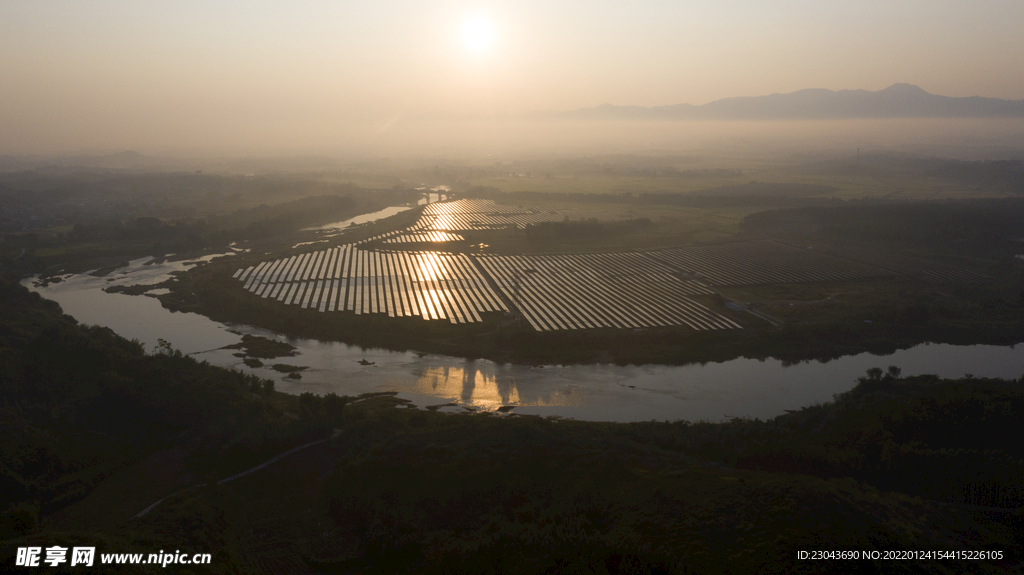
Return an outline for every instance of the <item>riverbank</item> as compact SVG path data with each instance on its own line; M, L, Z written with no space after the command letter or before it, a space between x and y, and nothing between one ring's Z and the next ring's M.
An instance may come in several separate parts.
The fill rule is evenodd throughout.
M796 550L920 548L1002 551L1003 558L986 562L989 571L1011 573L1019 569L1022 454L1016 431L1024 404L1021 380L967 377L904 376L898 369L871 369L854 388L830 401L766 420L735 418L725 423L653 422L622 424L565 420L454 409L420 410L393 394L368 394L365 402L341 395L281 394L272 381L211 366L166 347L153 354L103 328L79 326L58 307L6 279L0 285L4 350L0 381L7 403L1 408L3 480L15 504L0 515L5 551L58 538L130 553L146 544L178 549L198 545L216 555L218 567L245 573L274 564L277 551L251 547L253 532L288 542L287 553L306 570L435 572L453 564L475 571L494 565L563 565L582 557L599 565L621 562L667 570L795 572L805 565L794 561ZM343 430L335 439L293 454L287 466L271 466L226 484L222 481L273 457L331 434ZM217 486L178 493L135 521L124 521L163 496L204 480ZM271 353L270 344L249 340L249 353Z
M277 332L242 324L222 324L199 314L171 312L157 301L158 287L143 297L112 293L111 286L130 286L147 282L158 285L173 272L190 266L178 263L151 264L139 259L106 279L83 274L43 287L25 281L26 287L60 303L64 312L84 323L108 327L129 339L137 339L147 350L161 348L164 342L202 361L275 381L277 389L296 396L304 393L354 395L376 392L397 392L420 407L453 403L461 408L491 412L501 410L594 421L637 421L686 419L692 421L725 421L736 416L767 419L790 410L831 400L835 394L847 392L864 371L872 366L898 365L908 374L932 374L955 378L971 372L981 377L1017 378L1024 363L1024 347L920 345L882 357L868 353L845 356L827 363L745 359L674 366L618 366L607 362L568 365L503 363L422 352L395 352L381 348L353 346L326 339L289 338ZM285 374L272 369L278 362L305 369Z
M1024 307L1004 305L984 305L963 297L953 302L947 297L923 300L933 289L912 280L883 280L857 283L854 287L869 294L859 300L841 299L826 308L819 306L810 317L800 308L783 326L773 326L757 317L727 309L716 296L707 296L705 304L741 323L744 329L697 331L683 327L661 327L638 330L602 329L538 332L522 321L514 321L502 313L483 314L482 323L463 325L409 318L393 318L375 314L328 313L288 306L242 291L223 265L200 265L182 274L159 299L165 307L174 311L198 313L217 321L256 325L291 337L338 341L353 345L403 351L415 351L530 365L551 364L683 365L693 363L720 362L742 357L759 359L776 358L785 362L824 361L865 352L887 354L927 342L959 345L1013 345L1024 341ZM830 287L834 292L851 289L838 284Z

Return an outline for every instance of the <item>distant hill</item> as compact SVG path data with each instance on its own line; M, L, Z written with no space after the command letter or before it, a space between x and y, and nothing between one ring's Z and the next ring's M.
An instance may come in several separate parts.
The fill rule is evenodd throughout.
M786 94L772 94L767 96L726 98L701 105L682 104L654 107L603 105L596 107L554 113L555 117L566 119L678 120L691 119L738 120L797 119L911 118L916 117L945 118L1024 117L1024 100L1008 100L978 97L950 97L931 94L914 85L898 83L879 91L808 89Z
M168 167L168 160L144 155L134 151L124 151L116 153L100 155L88 154L66 155L0 155L0 171L33 170L43 168L50 168L58 170L67 169L74 171L81 169L116 170L129 171Z

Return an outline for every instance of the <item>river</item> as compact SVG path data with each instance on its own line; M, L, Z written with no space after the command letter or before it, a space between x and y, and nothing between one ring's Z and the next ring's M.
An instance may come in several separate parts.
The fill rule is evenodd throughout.
M826 362L811 361L788 366L777 360L735 359L727 362L676 366L557 365L539 366L504 364L432 354L371 349L334 342L292 338L253 326L215 322L201 315L168 311L153 297L106 293L103 288L114 285L156 284L200 260L155 263L146 256L104 277L78 273L45 287L35 286L30 278L24 285L61 305L64 311L84 323L106 326L128 339L137 339L150 351L161 338L185 353L217 365L276 379L276 388L283 392L350 395L379 391L392 391L420 406L457 403L441 411L492 410L504 405L515 405L514 413L563 416L587 420L622 421L672 420L719 421L734 417L769 418L794 409L831 400L834 395L851 389L868 368L896 365L907 375L930 373L945 377L960 377L967 373L980 377L1018 378L1024 373L1024 346L1013 347L924 344L886 356L864 353ZM268 368L250 368L223 346L238 343L244 333L287 342L296 347L299 355L274 361L306 367L298 381ZM325 232L397 214L408 207L394 207L317 228ZM233 257L229 254L202 258Z
M45 287L34 287L29 279L24 285L59 303L65 311L83 323L107 326L128 339L138 339L149 351L162 339L197 359L275 379L278 390L296 394L301 392L351 394L393 390L421 407L452 402L477 410L493 410L502 405L515 405L515 413L563 416L588 420L625 421L663 420L718 421L733 417L769 418L800 407L831 400L834 394L850 390L869 367L898 365L905 375L932 373L945 377L975 376L1015 378L1024 373L1024 347L922 345L881 357L865 353L826 362L811 361L787 366L777 360L735 359L727 362L676 366L622 366L608 365L526 366L419 353L369 349L333 342L291 338L252 326L217 323L197 314L169 312L153 297L107 293L102 289L111 285L156 284L174 271L188 268L191 262L174 262L146 265L150 258L141 258L103 278L81 273ZM298 348L299 356L275 360L307 367L298 381L266 368L250 368L223 346L240 342L240 334L252 334L288 342Z

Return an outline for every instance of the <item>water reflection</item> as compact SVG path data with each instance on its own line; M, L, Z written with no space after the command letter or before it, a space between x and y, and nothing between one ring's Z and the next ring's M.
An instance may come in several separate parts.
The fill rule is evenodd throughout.
M577 385L570 383L573 378L557 373L557 369L547 372L529 366L498 364L485 360L461 360L463 365L433 365L422 369L413 390L406 386L397 386L392 390L442 398L450 398L463 405L486 411L493 411L502 406L537 407L576 407L586 404ZM593 383L595 392L617 379L603 366L576 366L568 369L578 371L593 370L593 377L586 378ZM429 361L436 361L443 356L432 356Z
M169 262L147 257L137 259L105 276L98 277L86 273L64 277L62 282L43 287L34 286L31 279L24 281L23 285L60 304L64 311L83 323L108 327L125 338L138 340L146 350L152 350L160 338L166 340L184 353L202 352L239 342L239 336L229 332L227 327L195 313L172 313L153 297L137 296L104 292L104 288L113 286L154 285L171 278L172 273L185 270L199 262L231 254L215 254L192 260ZM149 293L155 294L167 291L153 289Z
M376 212L361 215L345 220L303 229L302 231L313 231L342 230L352 225L357 225L372 222L384 218L392 216L410 209L412 207L404 206L392 206Z
M499 378L493 371L489 373L479 369L476 362L470 361L463 366L435 366L426 368L421 374L416 385L415 392L438 397L453 397L458 399L459 403L490 411L505 405L519 405L521 400L513 378Z

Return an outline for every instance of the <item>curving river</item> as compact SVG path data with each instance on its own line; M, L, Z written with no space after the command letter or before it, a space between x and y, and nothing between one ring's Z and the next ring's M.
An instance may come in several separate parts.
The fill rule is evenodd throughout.
M495 363L487 360L468 360L440 355L370 349L333 342L291 338L256 327L215 322L196 314L170 312L153 297L106 293L103 288L113 285L155 284L195 263L177 262L146 265L152 259L143 257L103 278L85 274L68 276L61 282L38 288L28 279L24 285L59 304L81 322L106 326L128 339L138 339L149 350L161 339L200 360L276 379L278 390L297 394L302 392L356 394L374 391L393 391L421 406L454 402L473 409L493 410L502 405L515 405L515 413L563 416L589 420L626 421L663 420L718 421L732 417L769 418L800 407L831 400L834 394L850 390L869 367L898 365L905 375L931 373L954 378L970 373L980 377L1017 378L1024 372L1024 347L921 345L883 357L865 353L827 362L812 361L788 366L777 360L737 359L721 363L680 366L624 366L606 365L532 366ZM250 368L223 346L240 342L240 334L252 334L288 342L298 348L299 356L274 360L307 367L300 380L288 379L268 368Z
M64 281L41 287L26 279L23 285L54 301L82 323L107 326L126 338L138 340L149 350L161 339L198 359L276 380L276 388L283 392L350 395L378 391L393 391L420 406L455 403L461 407L444 407L441 411L488 410L513 404L515 413L563 416L586 420L627 421L667 420L718 421L734 417L770 418L790 410L831 400L833 395L850 390L869 367L898 365L905 375L932 373L945 377L960 377L967 373L980 377L1018 378L1024 371L1024 347L923 345L883 356L864 353L826 362L811 361L787 366L778 360L735 359L727 362L676 366L627 366L605 365L535 366L494 363L488 360L469 360L441 355L362 348L342 343L293 338L252 326L218 323L198 314L169 312L153 297L107 293L102 289L114 285L151 285L167 280L172 272L186 269L199 261L234 255L230 253L180 262L153 263L152 257L140 258L104 277L82 274L65 276ZM307 367L296 381L266 367L250 368L223 346L237 344L245 333L291 343L299 355L272 361ZM311 229L321 232L320 242L347 226L364 224L411 208L397 206ZM424 201L440 201L450 189L442 185L424 193Z

